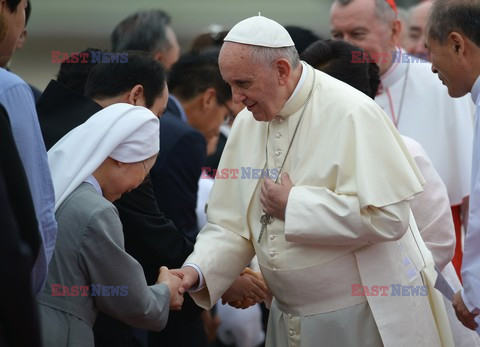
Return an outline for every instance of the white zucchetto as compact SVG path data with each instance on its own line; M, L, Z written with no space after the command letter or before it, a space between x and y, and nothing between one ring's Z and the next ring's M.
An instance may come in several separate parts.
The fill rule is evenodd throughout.
M278 23L268 18L267 18L260 15L248 18L236 24L228 33L224 40L226 42L232 42L250 45L274 48L289 47L294 46L294 43L286 29Z

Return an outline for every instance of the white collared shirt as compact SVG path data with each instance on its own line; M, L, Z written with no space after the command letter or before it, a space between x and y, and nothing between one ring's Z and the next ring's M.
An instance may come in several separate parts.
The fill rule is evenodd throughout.
M103 196L103 193L101 188L98 182L93 175L89 175L84 181L85 182L91 184L99 195Z
M465 238L465 246L462 267L462 278L464 287L461 292L463 301L470 312L479 313L480 309L480 257L478 251L478 246L480 242L480 177L479 173L480 161L480 76L478 76L473 86L471 93L472 100L476 103L473 155L471 190L468 225L468 229Z

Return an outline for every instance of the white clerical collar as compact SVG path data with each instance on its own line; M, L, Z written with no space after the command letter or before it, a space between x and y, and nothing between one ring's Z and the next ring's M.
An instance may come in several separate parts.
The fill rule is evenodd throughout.
M476 80L472 88L471 92L471 96L474 103L476 105L478 104L480 96L480 75L479 75Z
M99 195L103 196L103 193L101 188L98 182L93 175L90 175L83 181L92 185Z
M301 76L297 85L292 94L285 104L283 108L288 107L289 104L292 100L299 92L305 81L308 73L307 70L308 70L306 65L307 64L302 61L301 60L302 67L302 71Z
M396 83L403 77L406 72L408 63L402 63L402 58L407 52L402 48L397 47L395 52L398 56L392 57L392 63L390 67L381 77L381 83L383 88L389 88Z

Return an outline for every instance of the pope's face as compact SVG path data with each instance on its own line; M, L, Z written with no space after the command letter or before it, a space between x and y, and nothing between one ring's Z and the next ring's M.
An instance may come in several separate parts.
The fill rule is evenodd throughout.
M380 57L389 56L389 59L380 59L379 65L381 74L387 71L391 63L392 51L395 51L395 42L396 38L393 33L392 27L377 18L375 14L375 2L372 0L354 0L345 6L335 2L333 3L330 14L331 34L334 39L343 39L361 48L368 54L373 57L378 53Z
M226 42L222 47L219 58L219 67L223 78L230 86L232 90L232 98L234 103L241 103L251 112L257 121L269 121L276 117L283 106L285 102L279 92L280 83L279 83L277 70L275 66L267 67L259 63L253 63L250 54L250 47L246 45L230 42Z
M448 88L448 92L451 97L462 97L470 91L471 86L467 85L468 77L467 79L468 73L459 61L457 56L454 52L454 45L449 41L442 45L437 41L429 37L427 37L426 43L431 57L432 67L432 71L437 74L441 82Z

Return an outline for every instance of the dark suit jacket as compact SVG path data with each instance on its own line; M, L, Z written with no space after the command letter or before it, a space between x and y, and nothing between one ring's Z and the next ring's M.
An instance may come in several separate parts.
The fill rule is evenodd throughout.
M124 195L114 203L119 211L125 238L125 250L142 264L148 284L155 284L160 266L164 265L170 268L180 267L193 249L193 245L180 234L175 226L158 208L153 191L152 183L148 180L130 193ZM99 105L79 93L56 82L52 81L44 92L40 101L37 105L37 110L45 141L48 149L69 131L81 124L92 115L101 109ZM96 346L130 346L135 345L131 329L122 323L105 316L99 316L94 328L96 342ZM61 102L55 102L60 98Z
M72 129L85 122L92 115L103 108L92 100L84 96L76 91L61 84L54 80L51 80L36 105L40 125L46 148L48 150L61 138Z
M0 277L3 284L0 288L0 294L4 299L0 305L0 346L41 346L39 325L36 301L32 292L31 271L42 241L40 236L34 208L26 176L14 140L7 112L0 104L0 224L1 228L0 255Z
M170 100L166 111L160 121L160 151L157 160L150 173L154 188L156 198L160 208L175 224L179 229L190 241L194 242L198 233L196 210L198 187L198 182L201 172L201 167L205 164L206 152L206 142L202 134L180 119L178 107Z
M182 120L176 104L170 98L166 110L160 121L160 151L156 162L150 173L159 207L164 211L167 217L171 219L190 241L195 242L198 231L196 212L198 182L206 156L206 142L203 135ZM149 332L148 342L150 347L162 347L166 346L179 347L206 347L208 343L200 314L202 309L197 306L189 295L185 295L185 300L180 312L171 311L167 325L163 331L157 333Z

